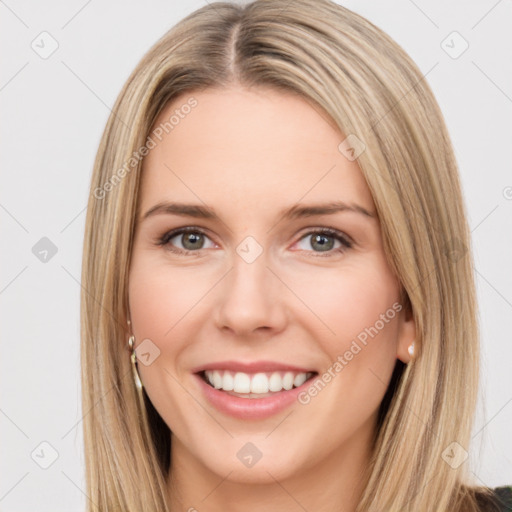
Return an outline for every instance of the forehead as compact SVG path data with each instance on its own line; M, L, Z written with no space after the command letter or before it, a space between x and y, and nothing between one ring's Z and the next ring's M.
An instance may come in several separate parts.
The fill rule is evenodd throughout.
M266 88L253 89L231 88L227 89L214 89L182 95L166 106L153 126L152 132L159 127L167 127L167 131L160 129L160 138L152 136L156 145L144 159L141 198L142 210L161 200L203 202L227 213L251 209L270 211L305 199L310 202L344 200L348 202L356 201L372 211L374 201L356 162L348 160L337 148L345 137L321 109L297 95Z

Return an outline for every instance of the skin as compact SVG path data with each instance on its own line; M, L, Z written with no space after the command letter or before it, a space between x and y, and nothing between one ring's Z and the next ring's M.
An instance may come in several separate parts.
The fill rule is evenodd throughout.
M399 300L400 285L385 259L380 226L372 196L356 161L349 161L337 148L345 137L319 107L296 95L265 88L246 89L234 85L228 89L211 89L193 94L199 104L145 157L129 282L131 329L138 343L149 338L161 353L149 366L138 363L140 377L153 404L172 431L172 461L168 484L173 510L225 511L302 510L353 512L362 490L362 474L367 464L378 411L397 359L409 362L407 348L416 336L412 317L403 307L306 406L297 402L280 413L263 420L240 420L217 411L203 396L190 370L204 363L223 360L271 360L314 369L321 374L349 349L353 340ZM348 211L287 220L278 213L288 207L337 201L364 206L374 217ZM212 207L221 220L191 218L162 212L141 220L143 214L161 201L192 203ZM353 241L352 247L337 253L342 244L328 234L329 251L324 252L311 230L332 227ZM178 234L164 247L156 243L168 230L187 226L199 227L206 233L202 242ZM253 263L247 263L235 250L247 236L252 236L264 251ZM250 441L264 454L252 468L244 467L236 453ZM164 121L192 95L186 94L168 105L154 125ZM193 254L176 254L168 248L195 250Z

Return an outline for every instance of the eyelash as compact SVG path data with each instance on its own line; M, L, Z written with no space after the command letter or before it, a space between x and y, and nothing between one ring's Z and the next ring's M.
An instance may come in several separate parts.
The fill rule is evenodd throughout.
M300 241L312 235L324 235L335 238L343 245L336 249L332 249L323 254L321 252L313 251L310 252L316 253L314 257L331 257L335 254L343 253L349 249L352 248L353 244L345 235L334 229L325 227L306 232L299 240ZM156 243L157 246L165 247L169 244L168 250L181 255L192 255L197 256L201 249L195 250L189 250L172 247L169 243L171 239L178 235L186 233L192 233L201 234L207 237L209 236L201 229L193 226L183 228L179 228L167 232L157 238Z

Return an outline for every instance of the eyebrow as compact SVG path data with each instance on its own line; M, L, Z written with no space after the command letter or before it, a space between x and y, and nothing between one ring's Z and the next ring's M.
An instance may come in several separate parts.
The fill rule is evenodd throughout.
M376 214L357 204L351 203L350 204L340 201L336 201L323 204L301 205L295 205L279 212L278 217L287 220L292 220L305 217L324 215L329 215L342 212L351 212L360 214L368 218L376 218ZM189 204L163 201L157 204L149 209L143 216L141 221L158 214L167 214L204 219L220 220L219 217L212 208L196 204Z

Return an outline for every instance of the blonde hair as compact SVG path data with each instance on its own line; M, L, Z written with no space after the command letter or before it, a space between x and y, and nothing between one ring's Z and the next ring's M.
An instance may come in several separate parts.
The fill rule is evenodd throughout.
M81 359L88 510L151 512L169 510L167 482L171 433L145 394L141 403L133 382L127 345L128 300L127 285L143 154L156 118L170 100L209 88L265 86L297 94L324 110L343 133L366 146L357 161L372 193L380 221L385 251L392 270L399 279L416 324L416 359L408 365L398 363L383 404L364 490L356 512L412 510L416 511L479 511L477 491L487 494L489 490L470 486L465 463L453 469L443 458L454 441L468 450L477 395L479 344L469 233L455 158L442 115L424 76L400 46L366 19L328 0L258 0L244 6L216 2L193 12L164 35L144 56L121 91L106 126L95 161L87 214L83 255L81 310Z

